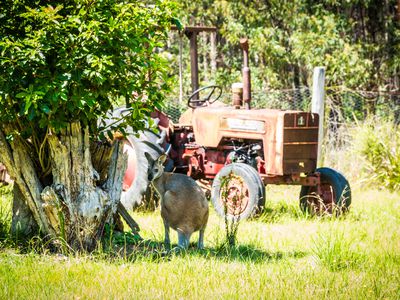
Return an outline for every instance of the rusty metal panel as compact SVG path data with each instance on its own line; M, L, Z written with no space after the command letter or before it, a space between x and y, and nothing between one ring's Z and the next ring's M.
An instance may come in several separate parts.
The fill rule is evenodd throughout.
M304 112L299 112L297 113L289 113L285 116L283 138L284 141L283 146L283 155L284 159L282 168L283 174L300 173L306 173L314 171L316 167L318 152L318 121L319 123L318 115Z
M245 140L257 140L262 141L263 145L265 174L280 175L314 171L316 166L318 142L318 115L310 113L297 111L288 111L264 109L256 110L235 109L230 107L206 107L204 108L198 108L193 111L193 129L197 143L205 147L214 148L218 148L221 142L225 138L235 138Z
M284 143L294 143L299 141L304 142L313 142L318 141L318 127L313 127L309 128L285 128L284 133Z
M284 158L285 160L290 159L297 159L300 161L307 158L314 159L316 159L317 155L317 142L315 143L306 143L302 144L292 143L289 144L285 143L283 147L283 152Z
M306 173L314 171L316 168L316 160L312 159L295 159L291 160L289 159L285 159L283 163L283 166L284 174L302 173Z
M319 118L318 114L312 113L303 112L295 111L291 111L293 112L288 112L285 116L284 124L285 128L293 128L312 127L318 127L319 125Z

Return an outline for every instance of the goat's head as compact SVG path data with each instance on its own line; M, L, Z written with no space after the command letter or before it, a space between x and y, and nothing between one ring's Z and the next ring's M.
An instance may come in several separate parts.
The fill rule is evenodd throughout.
M148 179L149 181L153 181L158 178L162 175L164 171L164 167L163 165L167 159L167 155L165 154L160 155L157 159L154 160L151 156L151 155L146 152L145 155L148 161Z

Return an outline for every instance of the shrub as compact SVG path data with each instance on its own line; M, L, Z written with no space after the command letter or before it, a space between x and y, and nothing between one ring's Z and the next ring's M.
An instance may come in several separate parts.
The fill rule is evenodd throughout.
M363 121L349 122L344 123L336 130L334 134L330 133L325 142L324 149L323 165L328 166L340 171L347 176L353 186L358 184L387 189L391 191L400 191L400 126L385 118L381 118L374 116Z
M358 124L354 133L354 149L356 153L362 157L364 163L363 168L363 179L380 187L386 188L392 191L400 191L400 126L390 121L385 121L374 118L366 121L362 124Z

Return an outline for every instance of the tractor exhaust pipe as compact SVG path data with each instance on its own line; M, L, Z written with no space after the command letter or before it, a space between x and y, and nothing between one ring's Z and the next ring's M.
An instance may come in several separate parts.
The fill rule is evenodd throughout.
M248 55L249 45L248 40L247 38L243 38L241 39L240 40L240 45L243 51L243 66L242 70L243 90L243 100L245 109L251 109L251 77L249 65L249 59Z

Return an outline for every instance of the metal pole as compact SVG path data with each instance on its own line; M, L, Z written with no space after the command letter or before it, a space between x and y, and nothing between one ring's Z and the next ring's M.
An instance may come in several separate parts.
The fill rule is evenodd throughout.
M251 77L249 65L249 58L248 54L249 46L248 40L247 38L243 38L241 39L240 40L240 44L243 51L243 66L242 70L243 90L243 102L245 106L246 110L251 108Z
M318 145L318 167L321 163L321 148L324 136L323 137L324 131L324 96L325 92L324 88L325 80L325 67L315 67L314 70L313 75L312 98L312 113L318 113L319 117Z
M179 103L181 104L183 101L183 61L183 57L182 59L183 53L182 55L183 49L182 32L179 32Z
M198 72L198 61L197 40L197 32L190 32L190 48L191 68L191 74L192 88L192 92L196 91L199 87ZM199 99L197 98L195 97L195 99Z

